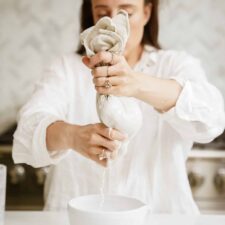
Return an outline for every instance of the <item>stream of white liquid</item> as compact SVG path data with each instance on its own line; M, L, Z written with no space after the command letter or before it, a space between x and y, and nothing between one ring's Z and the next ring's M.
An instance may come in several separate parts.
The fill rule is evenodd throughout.
M104 168L102 175L102 180L100 188L100 200L101 198L100 203L100 210L104 209L103 208L103 207L105 200L105 194L104 194L106 179L106 175L107 171L110 172L111 165L111 161L109 158L107 161L107 166L108 167Z
M100 189L100 199L101 197L100 204L100 209L102 210L105 200L104 190L105 186L105 182L106 172L107 168L106 167L103 171L102 177L102 181Z

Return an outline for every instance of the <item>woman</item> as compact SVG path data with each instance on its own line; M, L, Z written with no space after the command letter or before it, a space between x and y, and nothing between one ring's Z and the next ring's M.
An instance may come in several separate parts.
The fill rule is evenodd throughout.
M66 208L67 203L71 198L81 195L100 193L102 174L107 160L100 160L99 156L103 149L113 153L117 148L117 142L126 140L126 135L116 130L111 130L99 122L96 111L95 100L96 93L133 97L139 105L143 115L143 124L140 131L130 142L127 155L115 165L107 179L105 193L111 193L122 194L138 198L150 204L153 212L199 213L193 200L186 173L185 162L189 152L194 142L206 143L211 141L224 130L225 118L222 98L217 89L208 82L198 60L182 52L160 50L157 39L158 35L157 0L90 0L83 0L81 25L83 30L93 25L103 16L113 17L121 9L128 11L131 33L123 56L113 56L107 52L101 52L91 57L81 57L84 53L84 49L80 48L77 54L71 54L58 59L46 72L45 76L37 85L34 94L20 112L18 127L14 135L13 158L16 163L26 163L35 167L39 167L51 165L45 187L45 209L62 210ZM109 81L112 87L105 87L106 75L110 75ZM112 64L107 68L103 66L95 68L101 62Z

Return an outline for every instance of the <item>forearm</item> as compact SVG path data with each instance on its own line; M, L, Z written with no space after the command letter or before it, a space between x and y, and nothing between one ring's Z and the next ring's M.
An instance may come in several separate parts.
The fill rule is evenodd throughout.
M141 73L137 75L138 79L137 89L135 93L135 97L151 105L157 110L161 112L165 112L176 105L176 102L179 96L182 89L181 85L176 81L174 80L158 78L146 75L146 74Z
M74 132L78 126L69 124L62 121L56 121L56 122L52 124L47 128L46 135L46 141L47 149L50 151L60 151L72 148L74 147L73 135Z

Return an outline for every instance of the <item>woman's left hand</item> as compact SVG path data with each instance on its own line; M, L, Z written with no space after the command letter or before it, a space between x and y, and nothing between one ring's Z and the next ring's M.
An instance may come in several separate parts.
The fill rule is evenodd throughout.
M138 86L138 82L137 75L131 68L127 62L124 56L110 53L111 52L102 51L89 58L86 56L82 58L83 63L92 70L93 80L94 85L97 92L101 94L107 95L124 96L131 97L135 96ZM107 64L110 66L98 66L102 64Z

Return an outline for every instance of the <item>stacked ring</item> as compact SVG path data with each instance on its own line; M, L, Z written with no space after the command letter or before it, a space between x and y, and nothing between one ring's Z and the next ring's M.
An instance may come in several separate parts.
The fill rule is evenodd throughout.
M110 79L106 79L105 84L104 82L104 87L107 88L107 89L112 87L112 85L109 80Z
M101 160L109 158L109 154L108 156L107 152L105 152L104 148L101 153L99 154L99 158L100 162Z

